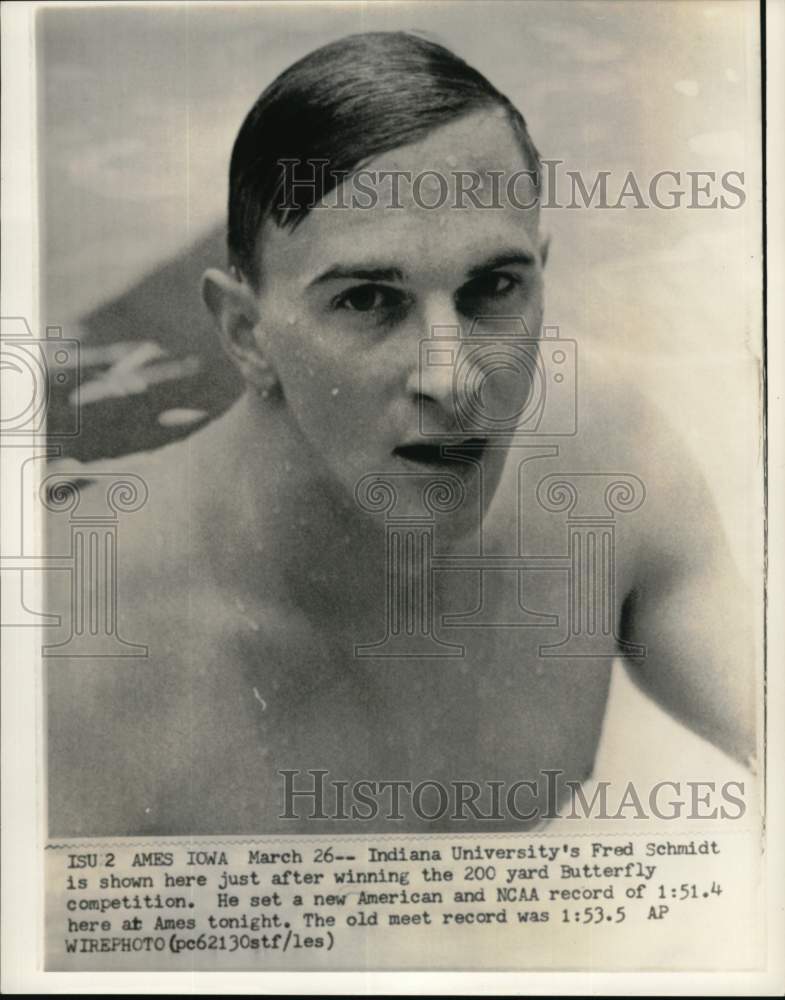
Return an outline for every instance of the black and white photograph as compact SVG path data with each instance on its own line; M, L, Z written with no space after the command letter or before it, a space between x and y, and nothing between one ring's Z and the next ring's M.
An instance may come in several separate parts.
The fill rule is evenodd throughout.
M14 124L30 143L27 198L3 199L4 259L30 252L27 296L2 296L4 511L13 531L3 543L3 640L36 678L17 711L35 711L30 787L40 874L42 973L145 974L318 972L691 973L766 974L773 960L766 931L768 691L778 666L767 654L768 343L766 245L766 6L752 0L425 0L418 2L28 4L18 18L2 7L27 79L28 114Z

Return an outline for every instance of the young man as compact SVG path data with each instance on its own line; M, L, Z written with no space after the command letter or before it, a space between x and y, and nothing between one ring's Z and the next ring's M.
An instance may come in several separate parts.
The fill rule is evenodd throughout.
M247 387L229 412L181 443L92 470L140 475L150 495L143 509L123 520L117 595L118 636L149 648L147 658L61 657L48 660L50 832L54 835L286 833L350 829L328 802L326 818L281 820L283 772L326 771L330 782L533 782L513 813L486 822L464 813L459 829L526 829L547 815L547 771L578 783L590 776L603 725L612 660L621 651L636 682L656 701L734 757L747 761L755 751L751 624L709 494L683 448L637 391L591 360L591 344L581 344L574 366L567 350L533 348L542 326L546 250L537 198L537 153L520 115L490 83L446 49L420 38L398 33L357 35L324 47L288 69L260 97L239 133L232 157L229 206L230 269L205 274L202 295ZM563 379L578 387L576 412L532 424L527 408L539 392L546 408L567 405ZM403 796L395 832L449 828L450 813L430 822ZM569 548L589 519L599 531L584 554L594 568L588 574ZM390 830L384 807L359 830ZM70 590L54 591L50 610L67 613ZM52 527L51 552L64 545L65 524ZM474 350L468 376L457 377L457 359ZM577 507L599 488L600 510ZM83 487L83 513L102 498ZM613 640L601 650L592 640L599 632ZM596 589L581 603L579 581ZM622 481L619 503L607 490Z

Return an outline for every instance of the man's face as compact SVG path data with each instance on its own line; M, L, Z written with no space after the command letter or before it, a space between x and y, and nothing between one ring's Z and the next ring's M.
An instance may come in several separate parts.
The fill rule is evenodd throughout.
M506 179L529 166L503 114L475 113L436 130L419 143L385 153L365 166L376 179L373 208L341 207L356 190L349 179L291 233L266 224L260 238L259 342L281 381L285 403L303 438L304 461L316 462L345 495L353 495L358 481L370 473L395 474L395 488L405 509L416 508L424 477L447 473L457 478L467 496L466 509L474 511L482 477L484 507L496 491L509 442L510 417L522 410L530 387L524 366L508 364L520 347L509 331L538 336L542 315L542 258L537 209L516 207L505 195ZM392 205L390 171L439 172L448 186L427 178L417 192L405 179L399 183L398 208ZM458 171L470 172L478 178L477 205L459 191ZM464 338L463 351L480 342L461 369L454 349L457 339ZM530 188L517 184L518 205L534 201ZM445 350L429 351L429 341L446 335ZM491 208L494 178L494 173L499 207ZM501 342L495 332L500 328L508 335Z

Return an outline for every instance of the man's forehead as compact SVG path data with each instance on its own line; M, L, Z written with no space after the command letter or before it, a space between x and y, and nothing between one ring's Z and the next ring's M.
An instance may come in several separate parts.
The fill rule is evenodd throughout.
M441 172L446 176L463 171L470 171L482 175L499 170L510 173L530 168L504 107L497 107L470 113L434 129L419 141L384 152L365 165L371 171L399 170L420 173L431 170Z
M481 225L473 224L470 215L453 210L439 218L437 214L409 216L404 212L392 214L387 219L356 226L344 223L343 216L335 218L316 212L292 233L279 229L270 230L262 239L261 270L263 286L266 276L288 279L305 286L326 269L369 262L374 266L398 270L415 278L439 271L459 276L496 255L517 253L535 260L539 250L536 234L524 225L519 213L511 217L507 210L483 216ZM344 215L363 214L360 210L349 210Z
M517 245L536 253L539 240L539 208L522 149L503 112L490 111L470 115L435 130L419 142L380 154L331 192L291 231L266 223L260 242L261 270L295 273L303 277L345 259L380 258L411 265L405 269L414 271L436 258L455 266L491 255L499 249Z

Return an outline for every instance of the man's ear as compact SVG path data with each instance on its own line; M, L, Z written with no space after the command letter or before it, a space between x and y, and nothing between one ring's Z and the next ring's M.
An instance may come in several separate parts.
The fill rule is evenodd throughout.
M201 289L203 300L214 319L224 348L237 366L247 383L266 397L281 388L276 373L265 356L262 344L258 303L252 288L235 272L228 274L216 268L210 268L203 275Z
M541 236L539 250L541 265L544 268L547 262L551 239L551 234L544 234Z

